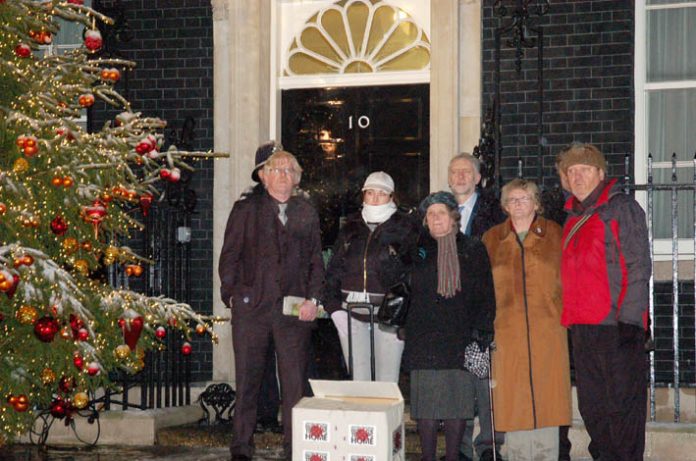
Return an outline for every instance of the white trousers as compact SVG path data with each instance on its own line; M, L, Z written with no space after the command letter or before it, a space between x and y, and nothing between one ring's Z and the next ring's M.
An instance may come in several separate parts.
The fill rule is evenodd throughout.
M505 433L505 445L507 449L507 455L506 459L509 461L557 461L559 453L559 427L545 427L539 429L523 431L513 431Z
M375 359L376 380L378 381L398 383L401 358L404 346L404 342L398 339L394 328L384 327L376 323L374 327ZM352 319L351 330L352 334L353 366L353 379L357 381L367 381L371 380L370 343L370 323ZM340 310L333 313L331 317L337 329L346 365L349 362L348 327L348 316L346 311Z

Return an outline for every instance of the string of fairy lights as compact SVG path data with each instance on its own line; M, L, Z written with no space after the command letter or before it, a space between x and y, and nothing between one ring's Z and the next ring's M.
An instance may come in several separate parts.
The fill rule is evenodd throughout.
M0 0L0 72L0 181L0 445L28 428L36 411L47 408L55 418L69 418L88 404L93 391L110 385L107 371L118 368L133 372L143 369L146 350L163 348L167 331L179 330L189 339L192 334L205 335L218 342L212 325L225 319L199 315L188 305L162 296L154 297L112 287L98 274L110 265L121 265L127 277L139 277L151 260L118 243L128 239L131 231L143 228L139 218L146 215L158 195L157 184L162 181L178 182L182 168L192 168L180 159L191 155L216 157L220 154L180 152L173 148L161 152L163 121L132 112L130 105L115 88L123 70L134 65L128 61L95 57L103 42L95 23L111 20L82 4L82 0ZM83 47L60 55L46 56L41 47L51 42L59 27L56 18L78 22L86 27ZM87 134L75 119L98 99L121 109L121 113L99 131ZM191 343L185 341L179 353L191 354Z

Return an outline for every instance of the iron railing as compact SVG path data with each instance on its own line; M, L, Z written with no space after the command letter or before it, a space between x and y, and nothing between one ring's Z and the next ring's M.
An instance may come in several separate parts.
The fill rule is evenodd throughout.
M164 200L152 206L146 216L144 232L131 243L141 246L136 250L155 261L143 274L142 280L128 278L119 265L110 266L109 278L113 286L129 288L155 296L162 294L182 302L191 303L191 275L191 215L196 201L184 187L165 191ZM180 349L185 339L175 330L167 327L167 333L163 341L163 350L153 350L146 353L144 370L135 375L120 373L115 378L123 391L107 394L104 399L105 409L109 410L114 403L124 409L131 408L149 409L187 405L191 403L190 383L191 367L189 356L183 356ZM130 395L132 387L139 387L139 399L133 401Z

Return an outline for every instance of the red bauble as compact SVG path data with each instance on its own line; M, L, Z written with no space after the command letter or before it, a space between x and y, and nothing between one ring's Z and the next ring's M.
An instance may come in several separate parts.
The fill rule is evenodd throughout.
M56 216L51 222L50 226L53 233L60 236L66 233L68 229L68 225L65 221L62 216Z
M10 402L14 408L17 412L26 412L29 406L29 400L27 396L23 394L18 395L20 396L15 397L14 403Z
M166 330L164 327L160 326L156 328L155 333L156 338L160 339L160 340L165 338L166 336Z
M68 414L69 403L60 397L56 397L51 403L50 406L50 412L52 416L58 419L64 418Z
M77 340L78 338L78 334L80 329L84 327L84 323L80 318L73 314L70 314L69 321L73 336L73 339Z
M103 81L108 82L116 83L120 78L120 71L115 68L103 68L100 73L100 77Z
M101 368L98 362L93 361L88 364L87 369L87 373L91 376L95 376L99 374L101 370Z
M139 200L143 216L148 216L148 214L152 204L154 198L152 194L145 192L140 196L140 200Z
M74 378L64 376L60 378L59 385L59 390L64 393L69 393L75 388L76 384L76 382Z
M102 47L103 41L101 34L99 31L100 30L92 29L86 31L85 36L85 44L86 48L92 51L96 51Z
M77 339L80 341L87 341L89 338L89 331L85 328L80 328L77 333Z
M93 201L92 206L83 206L83 214L84 220L92 224L94 228L95 240L98 235L98 228L101 222L105 219L107 212L106 208L102 202L98 199Z
M26 58L30 56L32 53L30 46L24 43L20 43L15 47L14 51L17 56L22 58Z
M192 347L190 343L188 342L184 342L181 347L181 353L185 356L186 356L190 355L192 351Z
M164 180L168 180L171 174L171 172L169 169L163 168L161 168L159 174L160 174L160 178Z
M67 3L72 4L78 5L82 5L84 4L84 0L67 0Z
M94 96L93 95L89 93L85 93L85 94L80 95L78 99L78 102L80 106L86 108L90 107L94 104L95 100Z
M130 318L120 319L119 324L123 333L124 341L131 350L135 350L138 341L142 331L144 322L143 319L140 315L135 314Z
M106 207L104 205L100 200L94 200L91 206L83 206L84 217L85 221L89 222L93 224L99 224L105 217L107 213Z
M18 284L20 280L19 276L13 273L12 278L12 285L6 290L4 290L8 298L11 300L17 289Z
M156 138L152 135L147 135L146 137L139 141L135 148L136 152L141 155L143 155L149 152L157 149L157 142Z
M37 338L43 342L52 342L59 329L59 325L57 321L51 316L45 316L38 319L34 324L34 332Z
M181 176L181 172L180 169L175 167L171 169L170 174L168 178L169 181L175 183L179 181Z
M76 352L73 356L73 363L76 368L81 371L83 369L84 365L84 361L83 357L79 355L80 354Z

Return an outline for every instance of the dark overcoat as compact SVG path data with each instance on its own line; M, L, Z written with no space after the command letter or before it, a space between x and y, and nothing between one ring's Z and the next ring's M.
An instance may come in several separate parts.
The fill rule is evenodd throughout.
M464 350L474 337L492 337L493 325L495 314L495 298L492 275L487 252L480 240L457 233L457 254L460 266L461 290L451 298L445 298L437 294L438 278L437 262L438 256L437 242L429 234L422 237L420 252L422 258L416 263L412 276L412 299L405 330L405 347L403 363L407 370L424 369L462 369L464 361Z

